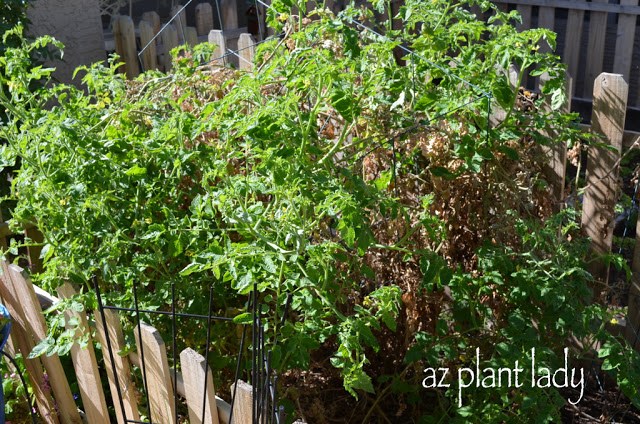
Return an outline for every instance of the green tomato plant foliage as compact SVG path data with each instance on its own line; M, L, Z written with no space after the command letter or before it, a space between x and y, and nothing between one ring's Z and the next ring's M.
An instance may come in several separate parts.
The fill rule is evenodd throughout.
M239 348L236 327L251 320L246 297L256 285L264 306L265 336L273 343L272 362L279 373L292 368L308 369L315 350L324 345L331 348L330 360L351 396L377 398L371 409L389 393L403 397L429 420L516 422L535 413L541 422L555 420L564 401L555 389L523 388L468 389L463 408L456 408L456 390L430 391L420 387L423 366L468 366L477 346L485 360L497 365L528 361L531 347L538 347L540 364L559 364L562 346L570 336L606 343L600 353L626 395L640 405L638 355L603 329L612 315L604 306L590 303L589 276L585 271L586 243L578 238L572 211L553 217L532 212L530 194L544 191L544 180L532 171L529 189L494 181L510 181L503 164L514 166L541 145L553 142L541 134L553 132L570 143L579 138L574 115L559 112L566 99L563 69L555 56L537 52L541 42L554 46L555 34L543 29L517 32L512 25L518 13L503 14L487 1L409 1L382 26L385 37L364 30L354 22L372 21L372 10L350 6L338 16L321 8L306 18L291 14L291 7L306 8L289 0L273 0L268 22L280 36L259 45L252 72L199 64L213 59L214 45L174 49L174 70L168 76L152 70L129 82L118 71L118 58L79 69L83 88L49 83L51 70L27 66L32 49L54 41L48 37L7 49L0 59L0 103L7 113L0 134L9 143L3 152L4 164L22 163L12 182L13 228L35 223L43 235L44 272L32 278L49 291L68 279L82 287L82 294L53 309L96 307L91 278L96 275L107 304L132 308L135 281L142 309L171 310L171 284L175 285L177 311L207 315L209 290L213 287L213 314L234 317L234 326L213 326L212 347L220 357L216 367L231 367ZM455 262L451 222L435 213L445 192L436 187L455 186L479 177L489 178L472 219L475 226L498 221L466 248L475 266ZM517 93L507 75L511 65L517 70L516 88L529 70L550 76L534 115L516 108ZM380 276L369 258L396 258L421 276L413 289ZM410 300L440 295L449 290L449 306L431 309L421 328L407 324ZM55 316L50 336L36 354L66 353L73 341ZM179 335L180 345L202 344L206 329L203 323L182 323L189 331ZM406 340L389 372L378 372L372 365L384 361L392 338ZM445 153L435 156L411 140L415 135L445 139ZM409 199L400 191L426 180L434 190ZM475 5L494 12L488 24L479 20L464 7ZM383 161L377 178L368 177L373 156ZM487 123L487 110L503 109L503 120ZM165 334L170 334L168 321L145 316ZM370 5L380 13L388 13L389 2L377 0ZM282 326L278 326L289 294L292 310ZM513 195L513 203L496 201L495 193ZM402 30L393 30L392 18L402 22ZM419 406L434 393L438 401ZM416 52L414 56L402 51L401 44ZM529 140L531 148L521 148L520 141ZM131 339L133 319L126 329ZM20 28L7 32L20 37Z

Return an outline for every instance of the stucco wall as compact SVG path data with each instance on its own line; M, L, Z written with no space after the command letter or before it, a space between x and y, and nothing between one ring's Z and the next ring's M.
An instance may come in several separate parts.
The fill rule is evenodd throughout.
M79 77L72 81L73 72L79 65L88 65L94 62L106 60L106 56L98 0L36 0L30 7L27 13L31 23L29 33L34 36L49 35L54 37L65 45L63 60L46 65L56 67L55 77L62 82L79 84Z

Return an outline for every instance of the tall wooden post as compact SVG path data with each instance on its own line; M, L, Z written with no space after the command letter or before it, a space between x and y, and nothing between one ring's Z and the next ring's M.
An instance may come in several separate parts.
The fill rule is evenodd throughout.
M614 210L616 202L618 186L618 161L621 156L622 144L627 102L628 86L622 75L616 74L602 73L595 81L593 91L593 104L592 127L593 132L604 136L602 142L611 146L613 150L603 147L589 146L586 176L586 189L584 195L582 222L582 227L586 235L591 238L591 251L595 257L611 253L614 222ZM592 261L588 268L597 283L594 293L596 300L601 292L598 283L606 285L608 280L609 268L603 261Z

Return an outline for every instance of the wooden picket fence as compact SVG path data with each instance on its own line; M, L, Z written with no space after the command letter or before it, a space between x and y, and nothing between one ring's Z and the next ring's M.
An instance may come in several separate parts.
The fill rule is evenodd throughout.
M632 65L634 46L640 45L640 33L636 32L638 15L640 15L640 6L637 0L492 0L496 5L504 11L516 8L522 16L522 23L516 25L519 30L534 28L546 28L558 33L559 49L554 53L561 57L574 81L573 88L574 101L588 101L594 97L594 82L603 71L621 74L633 90L628 93L628 106L640 107L640 68ZM542 42L541 51L549 51L549 46ZM475 12L481 17L481 13L476 7Z
M40 302L49 303L56 299L45 293L38 293L24 270L16 265L1 261L0 295L13 320L10 339L5 349L13 356L18 352L22 352L27 372L32 384L36 406L44 422L48 424L70 423L82 424L83 420L74 400L65 371L57 354L50 356L45 354L33 359L27 359L28 354L38 343L46 338L47 328ZM205 372L205 358L189 347L180 353L180 372L176 374L175 381L169 368L165 345L159 332L150 325L140 323L141 341L136 327L136 346L144 351L151 419L158 424L175 424L174 389L187 403L190 424L203 423L201 411L206 410L204 424L228 424L231 411L230 405L216 395L210 368ZM141 421L138 405L138 391L132 378L131 365L142 367L137 353L133 352L123 357L116 353L126 348L119 315L111 309L105 309L103 318L98 311L94 313L96 334L102 347L105 366L118 424ZM110 424L110 420L92 339L84 350L76 343L70 352L80 393L85 410L83 414L89 424ZM252 387L242 381L231 386L232 393L237 388L233 414L233 424L252 424ZM93 329L89 324L87 314L83 312L68 311L64 314L67 322L74 316L80 324L77 335L91 334ZM58 289L59 298L68 298L77 293L68 282ZM113 356L108 354L105 330L108 334ZM205 379L208 399L204 400ZM119 390L122 397L122 404L118 395Z
M203 42L208 42L217 46L213 56L222 57L230 51L241 50L236 54L230 54L223 60L223 64L231 63L242 69L252 68L255 40L245 27L237 28L238 22L235 2L222 0L222 18L225 30L214 29L214 15L210 3L199 3L195 9L195 27L187 26L186 11L179 5L174 7L171 12L172 22L161 26L159 15L153 11L144 13L136 29L132 19L127 16L117 16L112 26L116 52L125 64L124 71L128 78L135 78L143 70L155 69L166 72L172 69L169 52L180 45L186 44L192 47ZM143 52L139 60L137 52Z

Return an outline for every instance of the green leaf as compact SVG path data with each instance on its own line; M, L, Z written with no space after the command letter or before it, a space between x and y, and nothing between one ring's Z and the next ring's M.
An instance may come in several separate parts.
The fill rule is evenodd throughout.
M189 275L200 270L202 268L202 264L194 262L188 265L180 271L180 275L183 276Z
M147 169L142 167L137 166L139 165L135 165L124 173L127 175L133 177L141 177L147 174Z
M49 338L46 338L36 345L33 349L28 356L29 359L33 359L38 357L45 353L50 347L51 345L49 344L53 341Z
M501 145L497 147L498 150L505 154L508 158L512 160L517 161L519 160L519 156L516 150L510 147L503 145Z
M432 167L428 169L434 176L444 178L448 180L452 180L456 178L458 176L445 168L443 167Z
M365 391L369 393L375 393L372 383L371 379L364 371L360 370L356 370L354 373L353 379L350 384L353 389L359 389Z
M269 255L262 255L261 264L264 269L269 273L274 274L278 271L275 264Z
M236 316L233 318L233 322L239 324L251 324L253 320L253 314L249 312L247 312Z

